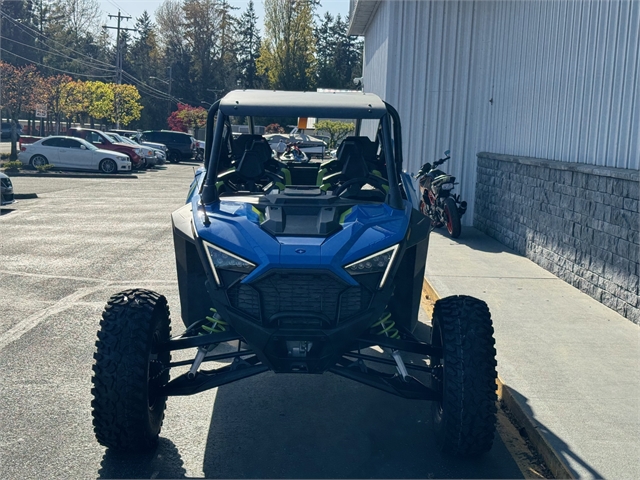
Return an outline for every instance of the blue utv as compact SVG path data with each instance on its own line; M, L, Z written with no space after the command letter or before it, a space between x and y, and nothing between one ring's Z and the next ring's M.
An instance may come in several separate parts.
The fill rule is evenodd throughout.
M146 451L156 446L168 396L191 395L268 371L291 375L332 373L405 398L432 401L435 432L443 451L466 456L478 455L491 449L496 421L496 366L492 322L486 303L468 296L447 297L435 303L431 330L417 326L431 221L419 212L419 201L412 178L403 171L401 127L398 112L374 94L265 91L232 91L210 108L206 127L205 166L193 180L186 205L172 213L172 220L182 320L186 328L179 336L170 336L170 317L166 297L146 289L131 289L112 296L106 305L99 330L93 369L93 425L98 442L118 451ZM283 162L259 133L232 135L232 124L244 123L255 133L254 123L279 119L284 125L298 118L338 119L353 123L353 134L342 141L335 158L308 162ZM180 360L171 360L171 353L181 349Z

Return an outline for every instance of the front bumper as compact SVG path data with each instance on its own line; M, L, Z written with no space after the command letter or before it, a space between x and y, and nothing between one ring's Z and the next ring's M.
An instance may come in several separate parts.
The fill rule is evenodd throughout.
M344 352L350 349L355 339L367 331L382 316L391 295L391 288L376 289L380 274L364 275L358 286L349 285L328 270L287 270L273 269L250 283L241 283L241 279L237 274L235 279L227 271L221 274L223 288L213 287L208 281L207 285L213 304L235 331L241 335L264 364L274 371L280 373L321 373L333 367Z

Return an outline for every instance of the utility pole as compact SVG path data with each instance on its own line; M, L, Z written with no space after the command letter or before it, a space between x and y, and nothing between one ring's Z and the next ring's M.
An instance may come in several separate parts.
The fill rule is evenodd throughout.
M167 116L168 118L171 114L171 101L172 81L172 68L170 65L168 68L168 79L169 77L168 84L168 97L169 95L168 104L168 111Z
M116 82L119 86L122 82L123 50L120 37L120 30L131 31L137 31L134 29L121 26L121 20L129 20L133 17L127 16L123 16L119 10L117 15L108 15L109 19L117 18L117 27L103 25L103 29L113 29L117 31L116 38ZM120 129L119 116L119 102L116 94L115 106L116 112L116 128Z

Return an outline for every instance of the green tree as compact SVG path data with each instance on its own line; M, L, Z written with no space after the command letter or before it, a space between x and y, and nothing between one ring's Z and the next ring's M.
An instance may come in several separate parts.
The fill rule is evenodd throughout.
M151 21L149 14L145 10L142 15L137 18L135 26L137 35L127 52L127 63L130 67L132 75L143 82L147 83L150 76L162 76L157 74L164 71L164 62L158 40L158 35L156 27ZM139 92L141 96L140 102L143 107L139 121L135 120L131 123L138 128L147 129L159 128L164 125L160 121L167 115L167 102L162 100L163 94L140 85Z
M75 117L81 125L84 125L84 116L87 112L89 108L89 93L86 83L81 81L74 81L66 84L64 99L61 105L61 113L67 118L67 126L68 128Z
M340 15L333 17L327 12L315 30L317 54L317 86L323 88L354 89L353 79L361 75L362 69L362 41L348 35L348 19L342 20Z
M141 117L142 106L140 103L140 95L136 87L132 85L122 84L107 84L113 93L113 99L112 108L110 114L110 121L121 126L127 126L133 121L137 120Z
M84 83L88 102L86 112L89 116L89 118L93 129L95 120L107 121L111 119L115 100L112 84L108 84L100 81L89 81Z
M315 43L313 33L313 20L314 4L308 0L265 0L264 4L265 12L265 33L261 48L261 54L257 61L258 69L261 74L266 75L270 87L288 90L308 90L314 86L315 74Z
M336 145L350 133L354 131L355 128L354 123L328 120L324 120L316 122L315 127L316 131L320 131L327 132L330 138L328 148L335 148Z
M0 17L2 36L2 57L4 61L13 65L18 66L28 64L29 62L37 59L36 51L34 50L35 40L28 32L25 28L30 26L33 20L32 2L23 0L0 2L0 10L4 15Z
M317 81L317 86L321 88L337 88L337 76L338 72L335 71L334 64L335 40L333 36L333 30L334 18L329 12L325 12L324 16L314 30L314 34L316 38Z
M260 55L261 43L260 32L257 26L257 22L258 18L255 11L253 0L250 0L246 9L242 14L239 21L238 32L238 57L239 77L242 87L252 89L261 87L262 79L258 74L256 61Z

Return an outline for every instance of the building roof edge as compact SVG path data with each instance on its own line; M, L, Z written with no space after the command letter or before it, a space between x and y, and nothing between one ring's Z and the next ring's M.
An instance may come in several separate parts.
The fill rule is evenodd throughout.
M381 0L350 0L350 21L348 35L356 36L360 36L364 35L374 15Z

